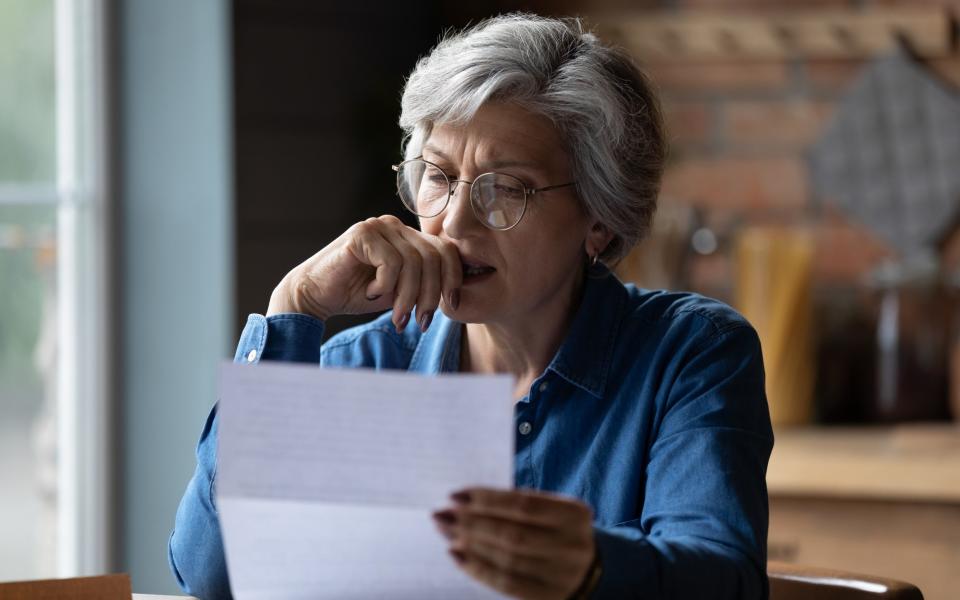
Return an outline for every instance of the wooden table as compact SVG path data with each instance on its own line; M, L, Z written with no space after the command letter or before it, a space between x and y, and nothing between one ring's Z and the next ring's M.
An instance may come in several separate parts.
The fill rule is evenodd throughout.
M960 427L952 424L931 424L891 427L824 427L778 430L767 476L768 487L772 495L813 495L821 497L850 497L898 500L960 503Z
M903 580L919 585L927 600L953 600L960 583L960 427L950 424L927 424L888 427L778 429L767 477L770 501L769 559L878 575Z

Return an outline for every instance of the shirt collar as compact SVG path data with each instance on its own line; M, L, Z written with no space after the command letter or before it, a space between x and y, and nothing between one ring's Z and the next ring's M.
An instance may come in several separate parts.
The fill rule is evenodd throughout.
M603 264L591 268L586 279L581 301L562 344L547 369L597 398L603 397L612 358L618 326L627 295L624 285ZM429 374L459 371L462 324L437 311L432 324L420 338L410 362L409 370Z
M449 319L442 311L437 310L431 325L421 336L416 347L409 366L408 370L428 374L434 374L459 371L460 359L460 343L462 331L462 323Z
M626 288L606 266L601 264L591 268L587 276L580 304L562 344L548 368L564 379L597 398L603 397L612 360L618 328L627 295Z

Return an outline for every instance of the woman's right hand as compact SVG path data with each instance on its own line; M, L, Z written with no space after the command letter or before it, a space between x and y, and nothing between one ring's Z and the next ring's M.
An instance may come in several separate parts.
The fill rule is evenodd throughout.
M323 320L338 314L362 314L393 308L393 322L398 331L406 327L415 304L417 308L417 322L423 332L428 327L442 297L454 311L458 307L463 266L455 244L407 226L396 216L386 215L356 223L330 244L289 272L273 291L267 312L267 316L280 313L304 313Z

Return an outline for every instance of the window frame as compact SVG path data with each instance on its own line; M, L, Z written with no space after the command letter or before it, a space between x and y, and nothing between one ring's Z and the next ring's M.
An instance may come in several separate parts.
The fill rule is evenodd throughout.
M108 572L115 563L113 486L115 466L111 458L114 438L113 410L112 333L109 316L113 313L111 250L112 246L109 154L108 31L108 0L54 0L54 34L56 149L56 179L50 183L0 182L0 205L41 206L56 207L57 360L56 395L57 429L57 473L56 576L65 577Z
M114 392L111 315L113 311L111 252L113 245L109 142L110 106L108 61L109 19L107 0L56 0L54 5L55 33L56 126L57 280L58 305L57 446L58 497L57 516L57 576L66 577L113 571L114 557L114 429L112 417ZM42 197L46 191L38 188L36 196Z

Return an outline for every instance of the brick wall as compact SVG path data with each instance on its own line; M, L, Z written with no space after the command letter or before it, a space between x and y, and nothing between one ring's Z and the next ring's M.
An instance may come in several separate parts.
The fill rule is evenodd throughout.
M880 295L864 284L868 274L886 259L895 258L894 250L872 232L834 207L829 198L818 198L812 190L805 155L834 114L837 103L865 65L863 60L731 60L648 62L639 59L661 93L670 143L670 156L660 199L661 215L677 214L678 207L694 207L698 223L717 233L718 249L707 256L690 252L686 261L669 260L682 267L672 284L736 304L734 249L737 235L748 225L777 225L806 231L814 241L811 322L801 312L789 320L812 324L812 329L786 342L791 356L810 355L816 389L811 399L814 418L820 422L861 422L891 418L878 412L876 397L876 326ZM878 0L840 1L676 0L672 2L647 2L647 7L680 11L689 8L737 11L800 9L809 10L845 8L866 9L896 5L941 5L955 16L960 14L960 0L951 2ZM644 241L620 267L620 276L651 288L663 286L663 269L650 269L651 260L666 254L663 236ZM771 381L808 381L810 374L802 360L780 367L769 363L770 333L751 315L760 332L768 366L768 393L772 409L790 404L787 387L771 386ZM960 93L960 51L950 56L924 62L932 74ZM945 404L942 387L929 395L923 418L942 418ZM960 267L960 232L942 250L946 264ZM585 11L587 15L626 8L623 2L610 0ZM941 333L959 328L944 318ZM793 372L803 372L802 379L791 378Z
M661 92L671 145L671 156L663 184L661 206L679 203L699 208L705 224L717 231L722 244L717 256L693 258L689 270L688 287L729 300L732 277L727 245L739 227L749 224L784 224L808 229L816 241L815 286L819 293L832 293L838 288L854 288L864 275L893 252L882 240L832 207L829 199L815 197L811 189L804 154L833 115L836 103L866 63L859 60L744 60L713 60L642 63ZM960 15L960 1L830 0L795 2L748 0L679 0L671 2L648 2L645 7L675 10L707 8L732 11L801 8L806 10L895 6L941 5ZM926 61L930 72L951 87L960 89L960 54ZM590 5L593 14L626 8L623 2L610 1ZM566 10L577 13L577 3L570 3Z

